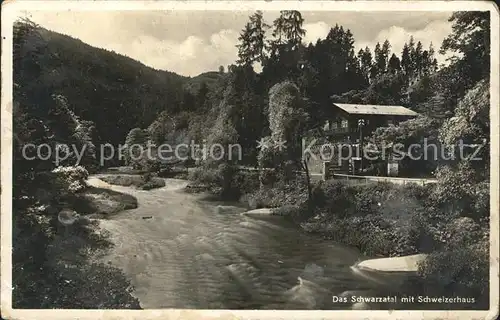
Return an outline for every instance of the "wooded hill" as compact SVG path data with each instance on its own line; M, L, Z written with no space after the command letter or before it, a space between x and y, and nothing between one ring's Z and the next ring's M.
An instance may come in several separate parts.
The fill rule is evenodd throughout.
M190 109L197 93L206 86L210 87L220 77L218 72L207 73L192 78L182 76L172 72L154 69L128 57L115 52L93 47L77 39L39 27L28 21L16 23L14 44L16 52L14 62L14 99L17 104L29 109L38 109L38 114L43 116L53 103L50 95L63 95L68 102L68 106L77 116L94 124L93 140L95 144L108 142L115 145L123 142L127 133L134 127L147 127L163 111L176 111Z

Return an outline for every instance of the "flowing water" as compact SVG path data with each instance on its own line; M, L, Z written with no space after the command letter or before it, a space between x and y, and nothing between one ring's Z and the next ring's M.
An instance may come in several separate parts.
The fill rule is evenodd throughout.
M135 287L134 295L139 299L143 308L254 309L346 309L352 306L332 302L332 296L337 296L349 290L357 290L363 293L380 291L380 284L359 276L350 267L363 258L357 250L302 232L294 225L279 217L254 218L241 215L246 209L238 206L204 201L199 195L187 194L182 191L187 181L166 178L167 187L148 191L142 191L127 187L113 186L113 190L131 194L137 198L139 205L137 209L125 211L106 220L101 220L101 227L108 230L115 245L102 259L106 262L122 269Z

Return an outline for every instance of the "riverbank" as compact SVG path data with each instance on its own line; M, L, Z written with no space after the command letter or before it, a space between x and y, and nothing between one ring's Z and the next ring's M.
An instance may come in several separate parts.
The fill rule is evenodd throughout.
M15 308L41 309L48 308L85 309L140 309L139 301L131 295L132 288L129 281L120 269L103 263L95 259L96 255L112 248L114 244L109 239L109 232L100 226L99 217L108 217L124 210L138 207L135 197L112 190L109 186L100 180L91 178L86 183L87 171L80 167L66 167L39 177L37 193L39 203L33 202L29 197L13 200L13 235L14 239L13 256L13 304Z
M138 207L137 199L130 195L111 190L111 185L97 178L92 178L87 181L88 188L73 197L70 204L79 213L83 215L89 215L93 217L98 216L107 216L115 214L125 210L134 209Z
M426 254L425 259L420 259L411 265L411 270L419 276L412 279L412 286L418 294L424 292L450 294L450 292L474 295L479 305L483 306L488 304L488 252L477 248L488 248L489 220L474 219L469 216L462 216L450 210L447 203L435 197L437 185L396 185L388 183L374 183L367 185L353 186L337 180L330 180L313 183L311 199L309 199L305 180L298 178L286 184L281 182L272 185L240 190L240 200L252 209L269 208L273 215L280 215L300 226L305 232L314 234L328 240L357 248L368 257L375 258L402 257ZM450 268L447 260L453 261L454 267ZM253 175L254 183L258 183L258 179ZM233 181L229 185L238 186ZM385 260L393 264L393 260Z
M365 186L350 186L341 181L331 180L318 183L313 188L312 200L307 200L291 205L289 200L284 198L268 199L270 195L281 194L281 191L260 191L253 194L269 203L277 203L275 213L289 218L301 227L306 232L315 234L332 241L355 247L369 257L386 259L374 259L365 261L366 267L382 273L398 268L410 271L419 277L411 279L411 287L418 293L461 294L475 297L476 306L488 306L488 246L489 222L451 214L444 209L434 197L435 185L420 186L411 184L402 186L385 183L376 183ZM294 199L304 199L305 191L302 196L291 194ZM364 267L362 262L356 266Z
M149 190L164 187L165 183L164 179L152 176L151 174L145 173L147 174L139 175L126 174L122 175L121 174L111 175L105 175L100 177L101 180L109 184L114 185L127 186L132 186L138 189L145 190Z

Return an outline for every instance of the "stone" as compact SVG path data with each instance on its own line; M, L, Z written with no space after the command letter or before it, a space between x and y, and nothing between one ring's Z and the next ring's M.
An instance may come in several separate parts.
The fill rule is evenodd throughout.
M242 215L249 216L253 216L272 215L274 211L274 209L270 208L259 208L261 209L256 209L248 211L242 213Z
M363 270L383 272L418 272L418 263L426 258L426 254L418 254L407 256L372 259L362 261L353 267Z

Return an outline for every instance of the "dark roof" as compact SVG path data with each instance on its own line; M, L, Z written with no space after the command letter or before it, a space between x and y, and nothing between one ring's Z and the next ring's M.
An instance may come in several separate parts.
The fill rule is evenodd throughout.
M402 106L373 105L351 104L334 103L333 105L341 109L350 114L361 114L384 115L389 115L412 116L418 116L418 113L411 110Z

